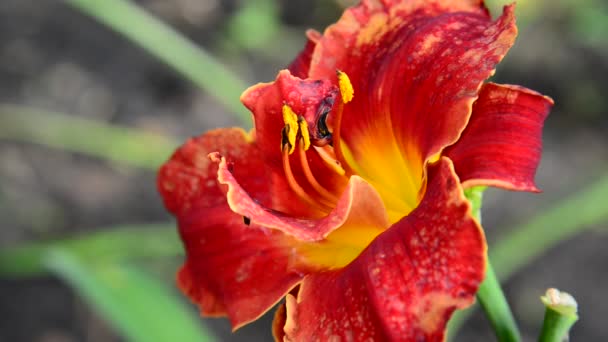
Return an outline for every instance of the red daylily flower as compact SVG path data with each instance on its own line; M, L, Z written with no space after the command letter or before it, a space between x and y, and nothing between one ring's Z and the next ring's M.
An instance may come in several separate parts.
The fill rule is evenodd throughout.
M462 189L477 185L492 185L512 190L537 191L533 179L540 158L542 125L553 101L535 92L518 86L484 83L513 43L516 33L512 6L507 6L499 18L493 22L482 1L416 0L364 0L357 6L346 10L341 19L321 34L310 30L306 47L287 70L281 71L274 82L256 85L245 91L240 100L252 111L256 128L249 134L238 128L218 129L187 141L159 171L158 186L168 210L176 215L187 258L178 275L179 286L200 308L205 315L230 317L234 330L256 319L286 296L275 316L274 331L276 339L304 341L315 340L443 340L446 323L454 310L470 305L485 273L486 244L482 230L473 217Z

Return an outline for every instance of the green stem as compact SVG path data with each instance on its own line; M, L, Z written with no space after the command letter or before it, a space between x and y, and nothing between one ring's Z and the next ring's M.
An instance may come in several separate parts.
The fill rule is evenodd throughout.
M489 259L486 264L486 277L480 286L477 295L479 301L496 334L499 342L516 342L521 340L518 328L507 301ZM472 215L481 223L481 210L483 198L483 193L487 187L476 187L465 190L465 195L471 204Z
M499 282L489 260L486 267L486 277L480 286L477 295L479 301L483 309L493 328L499 342L516 342L521 340L518 327L513 316L509 305L505 297Z
M548 289L546 296L540 297L546 307L545 315L542 329L539 338L539 342L562 342L568 340L569 331L574 324L578 320L577 309L577 304L573 297L564 292L561 292L556 289Z
M137 44L162 61L170 66L197 85L214 96L230 109L245 126L251 126L251 114L238 102L241 92L247 88L247 84L230 72L219 62L210 55L187 39L181 34L144 11L129 1L123 0L64 0L68 3L85 13L93 17Z
M568 333L573 324L576 322L576 319L572 319L569 317L564 316L557 312L547 307L545 314L541 335L539 337L539 342L563 342L567 340Z
M498 271L498 278L502 280L507 279L524 266L561 242L567 240L584 231L592 229L600 223L608 220L608 208L605 204L605 197L608 192L608 174L574 194L569 196L543 211L527 222L517 227L505 230L510 232L495 245L490 248L489 256ZM456 312L450 321L448 329L451 341L459 329L475 310L475 306L465 310Z

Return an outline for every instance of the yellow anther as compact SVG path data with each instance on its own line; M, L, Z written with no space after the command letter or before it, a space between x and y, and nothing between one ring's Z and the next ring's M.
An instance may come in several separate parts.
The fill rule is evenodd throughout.
M284 137L289 145L289 154L293 153L295 149L295 144L298 131L298 120L297 116L290 107L285 103L282 108L283 119L285 124L285 127L283 131ZM283 148L283 146L280 147Z
M347 103L351 101L354 95L354 90L349 78L347 74L339 70L337 70L337 74L339 85L340 92L342 97L343 103Z
M310 139L309 131L308 129L308 125L305 119L301 116L298 117L298 122L301 135L304 145L304 150L308 150L311 144Z

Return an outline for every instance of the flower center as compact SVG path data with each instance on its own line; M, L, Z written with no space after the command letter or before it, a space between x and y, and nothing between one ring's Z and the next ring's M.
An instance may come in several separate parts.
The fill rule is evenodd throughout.
M290 187L301 200L325 213L329 213L336 205L338 197L319 182L310 168L307 152L312 146L317 154L330 169L343 177L346 173L335 153L340 153L340 132L339 128L344 104L352 100L354 92L348 76L341 71L337 71L340 93L342 99L334 110L334 131L330 132L326 122L328 113L331 108L323 106L323 111L319 113L318 122L319 135L325 138L314 146L311 141L308 123L302 115L297 115L289 105L284 104L282 108L282 114L285 125L282 130L282 138L281 145L283 169ZM304 185L300 184L293 172L290 157L296 152L303 175L306 181ZM327 137L331 137L334 147L327 143Z
M313 171L320 172L317 168L311 169L307 153L315 153L330 170L343 177L348 178L354 173L350 166L341 164L339 160L343 160L340 133L340 129L344 105L352 100L354 93L353 88L347 75L341 71L337 71L338 83L341 99L336 104L323 101L319 107L314 121L310 125L302 115L297 115L289 105L284 104L282 108L283 120L285 124L282 130L281 146L283 167L289 186L300 199L325 215L335 208L341 191L331 191L317 180ZM343 267L357 257L371 242L378 235L387 228L386 224L373 224L366 220L350 220L342 226L334 231L321 241L313 242L299 242L294 247L304 263L316 265L322 269L333 269ZM301 173L294 173L293 163L299 163ZM317 132L309 132L310 127L314 127L316 122Z
M310 136L306 120L301 116L296 115L288 105L284 104L282 108L283 118L285 125L282 131L282 140L281 144L283 167L288 183L290 187L298 197L308 204L326 213L330 212L335 206L338 200L337 196L332 193L319 183L312 171L310 167L306 153L311 147ZM307 183L308 191L297 180L292 170L290 158L296 150L303 174ZM339 173L345 173L336 160L331 162L331 156L327 150L320 149L324 154L319 154L324 161L333 166L333 169Z

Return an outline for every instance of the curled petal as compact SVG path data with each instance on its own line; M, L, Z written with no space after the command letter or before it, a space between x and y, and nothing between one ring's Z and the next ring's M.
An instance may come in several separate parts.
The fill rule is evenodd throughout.
M375 222L374 226L387 227L388 221L385 208L380 198L372 186L358 176L352 176L345 190L334 209L327 216L320 219L300 219L277 212L272 211L256 202L237 181L228 167L225 158L221 158L218 154L212 154L210 158L219 163L218 176L220 183L228 186L227 201L233 211L248 218L251 222L267 228L279 230L301 241L320 241L347 222Z
M194 206L213 206L226 203L225 191L217 181L218 164L209 160L208 153L217 152L225 156L233 167L232 175L237 179L241 187L259 204L291 215L308 216L313 215L314 211L300 202L291 191L282 172L264 162L263 154L247 133L239 128L225 128L210 131L199 137L191 138L183 144L159 170L157 185L168 210L177 216L188 211Z
M464 196L450 161L445 157L430 168L428 189L419 207L379 236L350 264L343 269L312 274L302 281L297 298L288 294L286 305L287 313L285 331L287 339L292 341L333 340L350 340L441 341L444 337L446 324L453 310L471 305L478 287L484 276L486 245L482 230L471 216L470 207Z
M157 186L163 198L165 205L170 212L177 216L188 211L194 206L206 206L210 207L225 203L225 196L217 181L217 165L209 160L208 154L217 151L229 157L240 156L246 163L257 162L256 168L267 168L259 162L259 155L251 144L251 139L242 129L234 128L213 130L200 137L192 138L185 142L160 169L157 180ZM256 187L254 183L243 182L251 193L258 195L257 199L263 203L270 205L271 196L265 192L255 190L264 190L260 187ZM242 158L244 155L250 159Z
M235 328L255 319L264 313L289 291L303 276L304 269L301 263L295 266L293 254L293 240L281 233L259 227L229 209L226 199L225 190L217 181L218 165L207 158L210 152L219 151L235 165L232 175L246 191L264 206L289 209L289 202L285 198L288 187L263 160L251 139L241 128L213 130L200 137L190 139L174 153L170 160L161 167L158 177L158 187L166 206L177 218L180 235L186 251L186 260L178 275L178 285L187 296L199 306L202 314L215 316L228 315Z
M534 176L539 163L542 149L542 128L553 102L550 98L523 87L490 83L483 86L478 99L473 106L473 113L469 123L458 142L446 150L445 155L452 159L464 187L479 185L489 185L498 186L513 190L538 191L534 183Z

